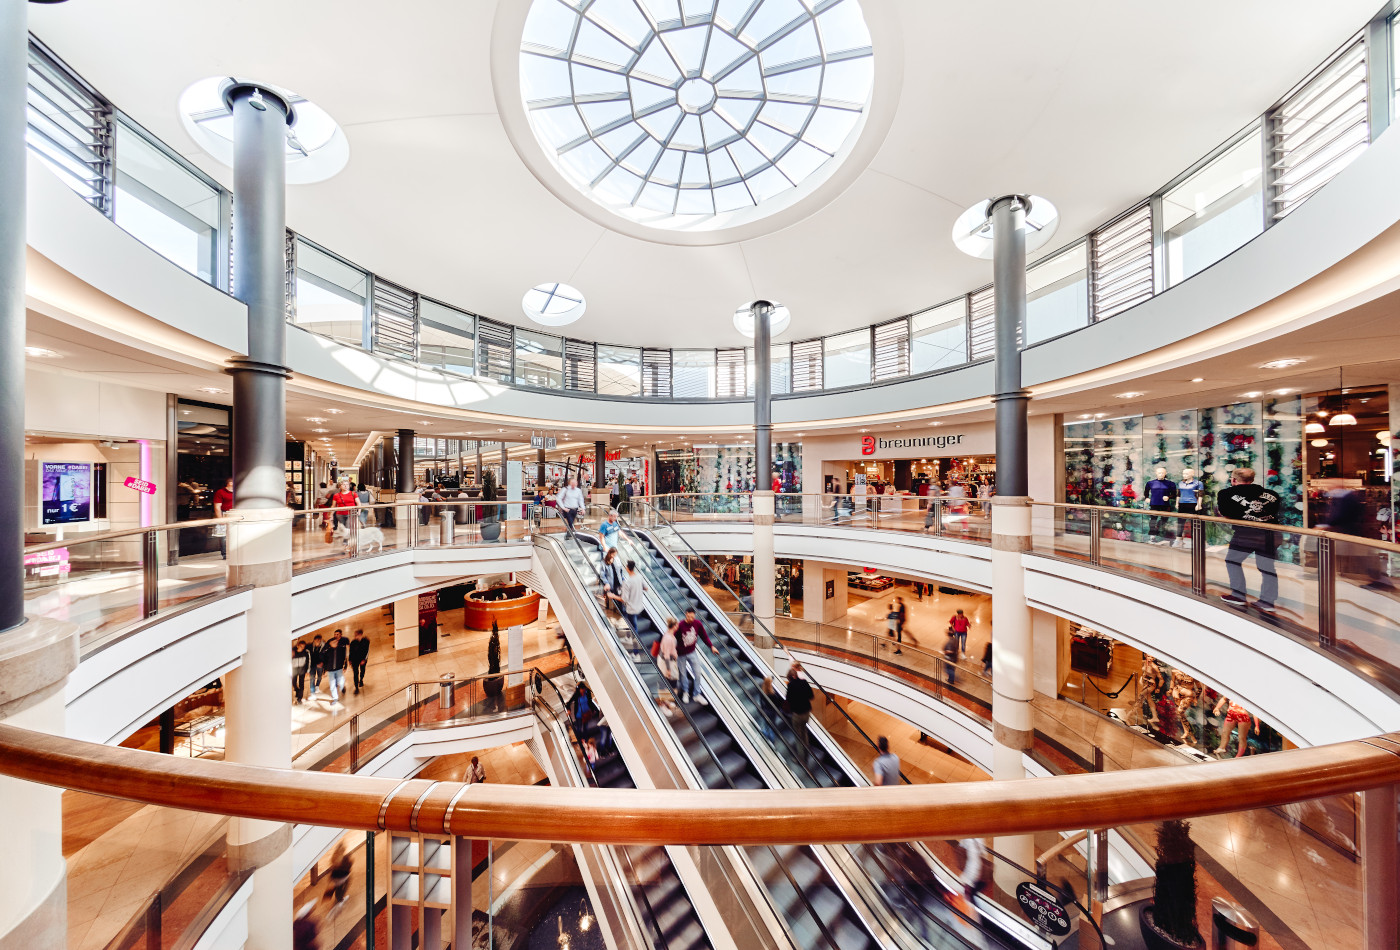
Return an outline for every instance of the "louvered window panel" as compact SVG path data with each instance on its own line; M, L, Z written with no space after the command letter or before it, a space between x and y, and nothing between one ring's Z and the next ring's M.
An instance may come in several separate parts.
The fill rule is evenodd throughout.
M746 350L741 349L718 349L716 356L716 397L722 399L741 399L747 396L747 367Z
M290 230L286 230L284 252L285 258L284 299L285 317L290 322L295 322L297 310L297 294L296 235ZM233 288L232 259L233 241L229 240L230 256L230 294ZM230 225L230 236L233 231Z
M1367 51L1364 39L1359 39L1341 53L1269 115L1271 162L1269 173L1272 218L1281 219L1318 190L1363 152L1370 143Z
M27 77L26 144L64 183L109 218L113 213L114 178L112 164L113 129L111 107L57 59L31 40L29 44Z
M417 295L411 291L377 278L373 282L372 291L374 320L373 325L372 351L378 354L408 360L417 359L417 330L418 318Z
M993 287L989 286L968 296L968 344L969 360L974 361L994 356L996 347L995 316L995 296Z
M873 377L876 381L901 377L909 375L909 318L903 317L874 327Z
M792 343L792 392L819 390L823 388L823 341L819 338L810 340Z
M566 338L564 342L564 389L569 391L586 392L596 392L597 366L595 344Z
M642 373L642 395L646 397L667 398L671 397L671 352L667 349L643 349L641 369Z
M1145 204L1092 234L1091 310L1093 320L1098 321L1110 318L1152 297L1154 293L1154 263L1152 213L1150 204Z
M512 327L481 317L477 317L477 375L509 383L513 377L513 352L514 344Z

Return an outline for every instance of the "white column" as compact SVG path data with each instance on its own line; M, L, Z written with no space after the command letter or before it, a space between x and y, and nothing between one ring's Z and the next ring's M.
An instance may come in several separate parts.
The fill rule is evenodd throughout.
M758 623L763 629L756 627L754 645L768 664L772 666L774 645L772 638L762 630L774 631L775 617L775 598L776 576L773 529L775 506L775 496L771 490L754 490L752 499L754 552L753 557L753 610Z
M992 610L993 680L992 714L994 731L993 780L1025 779L1024 753L1031 748L1034 665L1032 610L1026 605L1022 553L1030 549L1031 499L1021 496L996 496L992 506ZM1032 836L1006 836L995 838L994 849L1025 868L1034 868L1035 853Z
M524 664L523 645L523 625L512 625L508 630L507 645L507 664L506 668L509 674L506 681L508 686L518 686L524 682L523 669Z
M419 654L418 599L416 595L394 601L394 645L396 662L402 662L416 658Z

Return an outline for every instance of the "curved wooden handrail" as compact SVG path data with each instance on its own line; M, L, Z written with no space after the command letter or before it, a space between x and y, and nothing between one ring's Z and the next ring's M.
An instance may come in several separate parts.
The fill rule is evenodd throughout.
M694 845L882 842L1097 828L1252 809L1400 783L1400 733L1201 766L1191 765L1008 781L896 787L742 791L609 790L437 782L299 772L182 758L103 745L0 725L0 774L113 798L217 814L363 830L428 831L475 837L605 844Z

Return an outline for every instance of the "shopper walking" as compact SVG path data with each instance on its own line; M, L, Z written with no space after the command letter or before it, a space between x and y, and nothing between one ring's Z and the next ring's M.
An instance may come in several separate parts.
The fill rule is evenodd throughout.
M299 640L293 645L291 664L293 690L295 704L301 704L304 698L306 679L309 666L309 656L307 645L304 640Z
M340 695L344 692L345 680L345 669L348 662L349 642L342 634L340 630L336 630L332 638L325 644L324 661L332 705L340 704Z
M694 654L699 640L702 638L713 654L718 655L718 649L711 640L702 622L698 620L694 608L687 608L684 621L677 625L676 631L681 702L688 703L693 701L708 706L708 701L701 695L696 694L695 689L697 678Z
M315 635L308 650L308 662L311 679L311 693L312 697L318 691L321 680L325 670L326 648L320 635Z
M356 489L356 495L357 503L362 507L358 513L360 526L366 526L369 522L369 510L362 506L367 506L371 504L373 499L366 486L362 483L358 483Z
M1276 569L1277 533L1263 528L1241 525L1235 527L1226 553L1226 567L1232 593L1220 597L1229 606L1243 609L1249 605L1243 563L1252 555L1255 559L1255 565L1261 575L1260 595L1253 606L1266 615L1275 615L1278 589L1278 577ZM1278 524L1281 507L1281 495L1254 482L1256 472L1249 468L1239 468L1232 473L1230 486L1217 492L1216 509L1222 517L1254 524Z
M348 650L348 657L353 676L354 691L357 695L363 688L370 646L370 639L365 637L363 629L356 629L349 643Z
M575 520L583 510L585 505L584 495L574 478L570 478L565 488L559 493L558 506L561 513L566 522L566 530L571 536L574 531Z
M895 596L895 603L898 623L897 630L897 640L902 644L903 634L905 631L907 619L907 607L902 596ZM911 636L911 643L917 645L917 641Z
M352 491L349 479L342 479L338 484L338 488L332 499L332 505L335 510L334 519L335 526L347 528L351 514L349 510L354 508L359 502L358 496Z
M666 626L654 648L659 672L667 682L674 694L679 676L679 642L678 631L681 624L672 617L667 617Z
M625 617L634 634L638 632L641 612L645 609L645 591L649 589L636 569L636 561L628 560L618 594L608 594L609 599L620 602Z
M212 498L215 518L224 518L234 506L234 494L233 490L234 482L232 478L228 478L224 486L215 492ZM223 559L227 560L227 547L228 525L217 525L214 530L219 539L220 552Z
M957 635L960 652L965 652L968 632L970 628L970 619L965 616L963 609L958 609L949 621L950 629Z
M353 868L352 856L342 840L333 853L330 874L330 879L335 900L335 906L339 907L347 900L349 884Z
M603 564L600 571L601 580L604 588L603 597L604 606L607 607L612 601L620 598L623 575L622 565L615 549L610 549L605 554Z
M992 671L992 665L993 649L990 639L985 646L982 659L983 672L984 676L990 678Z
M466 776L466 780L467 784L475 784L484 783L488 780L484 767L480 762L478 756L472 756Z
M601 524L599 529L600 541L603 551L611 551L616 549L621 527L616 510L609 512L607 517Z
M810 717L814 693L811 686L802 676L802 665L795 660L790 666L787 674L786 693L786 702L789 724L800 742L805 756L809 748L808 722Z
M897 643L903 642L899 638L899 614L895 602L890 601L886 615L887 633L888 638L896 639ZM903 652L897 647L894 653L897 655Z
M898 756L891 752L888 738L882 734L877 740L877 747L880 753L874 761L873 766L873 784L880 787L897 786L900 782L900 762Z
M943 645L942 650L945 660L946 682L951 685L955 683L957 662L959 655L959 636L951 626L947 632L947 636Z
M1344 575L1359 575L1366 578L1364 589L1382 592L1393 593L1397 590L1386 570L1387 555L1373 548L1343 542L1335 546L1334 561L1338 573ZM1325 522L1316 526L1320 529L1357 537L1366 537L1366 511L1365 496L1360 490L1340 486L1329 493Z

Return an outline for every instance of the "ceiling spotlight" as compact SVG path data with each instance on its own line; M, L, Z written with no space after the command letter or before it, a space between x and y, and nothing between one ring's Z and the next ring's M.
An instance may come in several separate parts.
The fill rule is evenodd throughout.
M1288 388L1274 389L1272 393L1279 396L1285 396L1294 393L1296 390Z
M255 89L252 95L248 100L248 104L257 111L263 112L267 110L267 105L262 96L261 90Z
M1091 419L1093 418L1092 414L1080 414L1078 418L1085 420Z
M327 420L322 417L307 417L306 420L307 421L319 424L323 423Z
M1299 365L1306 361L1300 358L1282 358L1261 364L1261 368L1268 369L1284 369Z
M330 430L323 428L313 428L312 432L313 431L319 433L329 432Z
M198 391L211 394L224 394L226 390L216 387L209 386L207 387L200 387Z
M1189 380L1193 383L1200 383L1204 382L1204 378L1200 377L1196 377Z
M1263 394L1259 391L1249 391L1241 394L1241 397L1247 399L1254 399L1259 397Z
M32 358L57 358L60 354L53 350L47 348L35 346L24 346L25 355Z
M1137 391L1122 392L1124 393L1115 394L1114 398L1127 399L1133 399L1145 395L1145 393Z
M335 408L328 408L324 410L332 414L340 414L344 412L344 410Z
M1309 422L1305 425L1304 434L1320 434L1326 431L1325 425L1319 422Z
M1100 412L1094 414L1095 419L1107 417L1107 413Z

